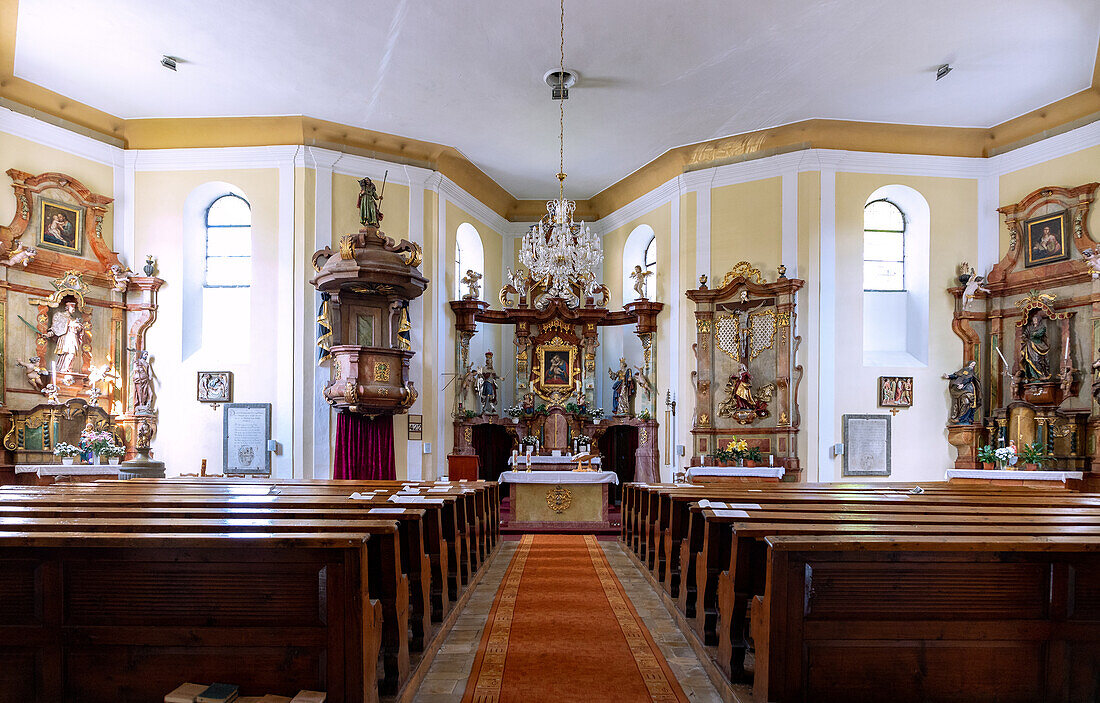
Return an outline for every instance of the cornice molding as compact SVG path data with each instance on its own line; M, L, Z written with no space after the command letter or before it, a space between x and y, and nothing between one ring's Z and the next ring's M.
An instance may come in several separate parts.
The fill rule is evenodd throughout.
M296 145L280 145L276 146L136 150L135 170L139 171L166 171L255 169L276 168L292 164L299 165L301 153L307 147Z
M122 165L124 152L122 148L97 140L50 123L12 110L5 107L0 107L0 131L30 141L96 162L114 167Z
M499 234L503 233L509 230L512 223L475 198L449 178L444 175L440 174L439 192L447 197L449 201L483 223L487 225Z
M661 206L670 202L674 197L678 197L682 190L681 183L681 176L669 180L637 199L602 218L590 223L592 230L602 237Z
M1100 145L1100 120L1047 138L989 158L990 166L989 174L998 176Z

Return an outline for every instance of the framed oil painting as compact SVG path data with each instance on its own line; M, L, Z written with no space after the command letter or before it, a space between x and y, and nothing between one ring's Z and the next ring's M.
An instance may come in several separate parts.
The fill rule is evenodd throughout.
M911 407L913 403L913 377L883 376L879 379L879 407Z
M227 371L209 372L200 371L197 375L197 400L201 402L222 404L232 402L232 372Z
M573 349L549 349L545 348L541 351L543 355L542 362L542 385L547 386L573 386L570 376Z
M83 208L60 201L38 197L38 223L36 245L53 251L80 256L83 250Z
M1024 241L1025 267L1032 267L1070 259L1068 210L1059 213L1038 217L1026 222L1024 228Z

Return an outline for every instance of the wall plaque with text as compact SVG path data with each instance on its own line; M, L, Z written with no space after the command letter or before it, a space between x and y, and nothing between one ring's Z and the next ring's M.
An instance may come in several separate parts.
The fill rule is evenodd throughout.
M271 471L271 462L270 453L267 449L268 441L271 437L271 413L272 405L268 403L229 403L224 405L223 426L224 441L223 458L223 466L225 474L256 475L269 475Z
M843 476L889 476L891 472L891 415L871 415L849 414L842 416L842 426L844 449L842 470Z

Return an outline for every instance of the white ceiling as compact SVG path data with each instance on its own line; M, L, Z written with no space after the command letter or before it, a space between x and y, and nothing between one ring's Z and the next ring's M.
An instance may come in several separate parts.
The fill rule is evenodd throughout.
M1100 3L1095 0L708 0L568 0L566 8L566 64L582 75L566 106L566 187L572 197L587 198L675 146L813 118L988 127L1080 91L1090 85L1100 34ZM517 198L544 198L556 192L558 111L541 76L558 63L558 4L552 0L413 0L186 0L178 3L141 0L19 0L15 75L122 118L265 115L304 115L456 147ZM176 74L158 65L162 53L183 58ZM940 83L934 80L936 65L950 61L956 69Z

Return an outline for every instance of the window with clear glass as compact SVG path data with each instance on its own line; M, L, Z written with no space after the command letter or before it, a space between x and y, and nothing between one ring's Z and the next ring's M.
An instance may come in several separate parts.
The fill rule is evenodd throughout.
M656 277L656 238L654 236L650 238L645 250L643 262L643 266L646 271L655 274L647 279L652 283Z
M906 219L904 214L898 206L886 199L879 199L866 204L864 214L864 271L863 282L865 291L905 291L905 237Z
M210 288L232 288L249 287L251 282L251 215L249 203L243 198L234 194L225 194L215 199L207 209L205 220L206 241L204 286Z

